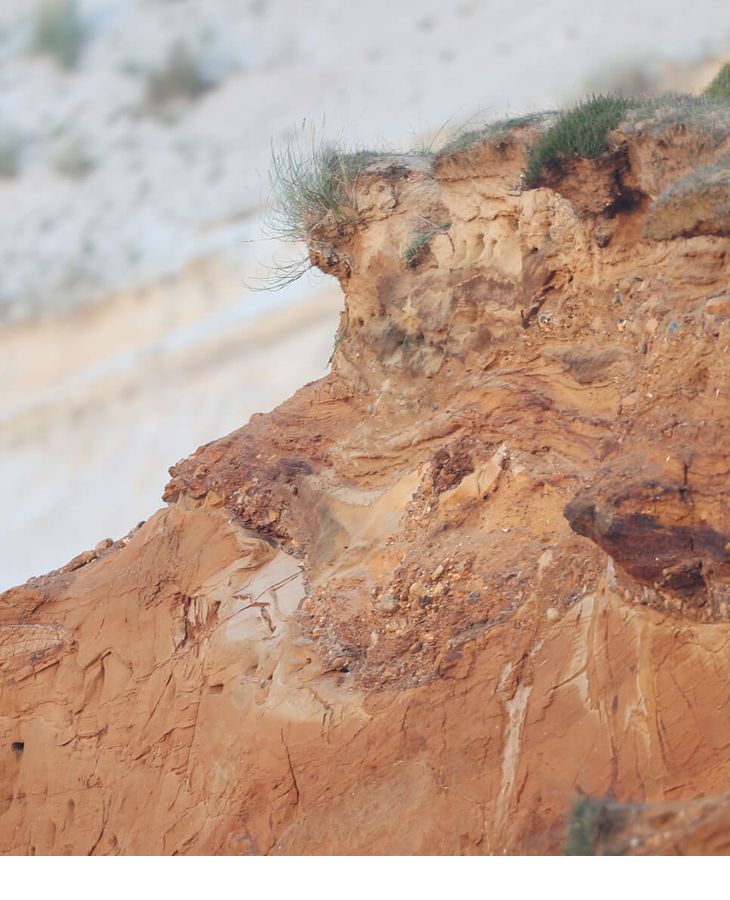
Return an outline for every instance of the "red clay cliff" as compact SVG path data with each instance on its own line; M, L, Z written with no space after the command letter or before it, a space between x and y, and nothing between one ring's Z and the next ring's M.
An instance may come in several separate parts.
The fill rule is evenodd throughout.
M676 836L657 844L649 812L631 812L648 834L620 846L628 852L723 852L724 796L697 812L696 799L725 791L730 783L730 613L730 312L728 224L701 191L671 190L684 175L727 154L729 140L679 124L636 124L611 134L611 149L596 160L567 159L530 191L519 185L534 125L427 160L392 156L364 168L357 179L358 225L322 221L310 241L312 263L340 278L346 304L331 373L273 411L174 465L164 496L167 506L129 535L0 597L0 853L40 854L506 854L560 852L570 809L580 791L615 804L670 804L664 831L680 803L705 823L705 837L691 844L686 816ZM402 255L428 227L419 255Z

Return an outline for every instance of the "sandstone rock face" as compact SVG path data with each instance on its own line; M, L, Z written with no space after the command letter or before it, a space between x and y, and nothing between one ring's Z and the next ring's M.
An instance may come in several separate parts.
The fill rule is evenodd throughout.
M357 179L358 225L322 222L310 243L313 263L339 276L347 297L332 372L279 407L173 466L164 509L126 538L0 596L0 848L4 853L303 854L485 854L558 852L576 789L627 803L681 802L724 790L730 776L730 733L724 713L730 680L730 515L729 511L730 317L719 299L727 289L730 243L718 233L655 240L643 230L651 202L701 158L727 150L681 134L675 155L651 153L651 135L614 132L612 152L599 160L567 162L534 191L518 187L530 134L524 131L428 162L399 156L370 166ZM427 251L409 264L402 253L428 231Z

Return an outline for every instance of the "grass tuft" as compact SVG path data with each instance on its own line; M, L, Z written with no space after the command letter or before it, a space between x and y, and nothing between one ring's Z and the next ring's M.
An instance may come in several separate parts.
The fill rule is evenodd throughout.
M403 251L401 255L408 267L415 267L424 259L428 252L432 238L436 234L449 228L451 223L444 223L446 224L432 226L426 231L418 233L407 247Z
M702 96L706 98L715 100L724 99L730 99L730 63L727 63L720 71L709 85L702 91Z
M265 222L268 233L285 240L306 240L314 228L328 216L339 222L354 222L358 218L354 190L359 169L374 159L376 155L358 154L348 155L336 144L324 143L312 135L310 148L303 147L299 140L289 141L281 151L272 146L270 176L272 187L268 214Z
M267 237L287 242L301 242L309 240L317 226L327 220L346 225L355 224L359 219L355 194L356 183L362 168L389 155L385 152L362 150L347 153L340 143L323 141L312 128L309 134L296 135L281 148L272 145L269 175L271 190L263 223ZM295 281L311 268L309 256L277 265L261 290L278 290Z
M730 134L730 105L723 99L685 94L668 93L655 98L648 98L636 103L628 113L622 128L628 134L643 133L655 138L673 129L690 130L696 133L705 135L718 145Z
M632 100L615 96L593 95L570 110L560 113L555 123L532 149L529 162L524 174L524 182L527 187L535 187L539 182L545 167L561 155L576 155L589 158L597 157L608 148L607 134L617 127L633 104Z
M730 155L725 155L711 164L698 167L675 181L672 185L664 190L657 199L656 205L666 201L673 202L688 194L696 193L715 186L730 188Z
M460 131L438 149L437 157L441 158L453 155L474 144L502 140L515 131L532 125L536 125L543 121L550 113L535 113L516 117L502 118L478 128L465 128Z
M35 47L37 51L51 55L62 68L73 69L77 64L85 38L85 28L79 12L77 0L45 0L37 9L35 21Z

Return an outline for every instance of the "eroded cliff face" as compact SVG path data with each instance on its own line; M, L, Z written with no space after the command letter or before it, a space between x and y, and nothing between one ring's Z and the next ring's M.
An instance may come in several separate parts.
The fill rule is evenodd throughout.
M541 853L558 851L575 790L632 802L680 801L724 790L730 775L730 732L724 717L730 679L728 458L730 309L726 225L666 191L692 169L722 157L728 142L691 129L635 125L612 135L612 150L597 160L562 160L533 191L519 185L532 135L529 127L427 162L406 156L385 159L363 170L357 181L358 223L320 222L309 242L313 263L339 277L347 298L331 373L276 409L173 466L163 509L127 538L0 596L0 849L17 853Z

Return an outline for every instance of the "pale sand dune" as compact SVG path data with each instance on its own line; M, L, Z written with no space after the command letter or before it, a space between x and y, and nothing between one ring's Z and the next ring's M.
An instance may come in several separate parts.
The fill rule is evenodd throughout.
M50 404L31 407L0 427L0 465L4 474L4 519L13 522L0 548L2 588L64 564L82 548L92 547L103 537L117 538L159 508L169 466L201 444L242 426L254 412L270 410L306 382L323 376L332 350L341 304L339 292L321 291L307 302L237 326L212 338L178 349L162 350L128 368L70 390Z

